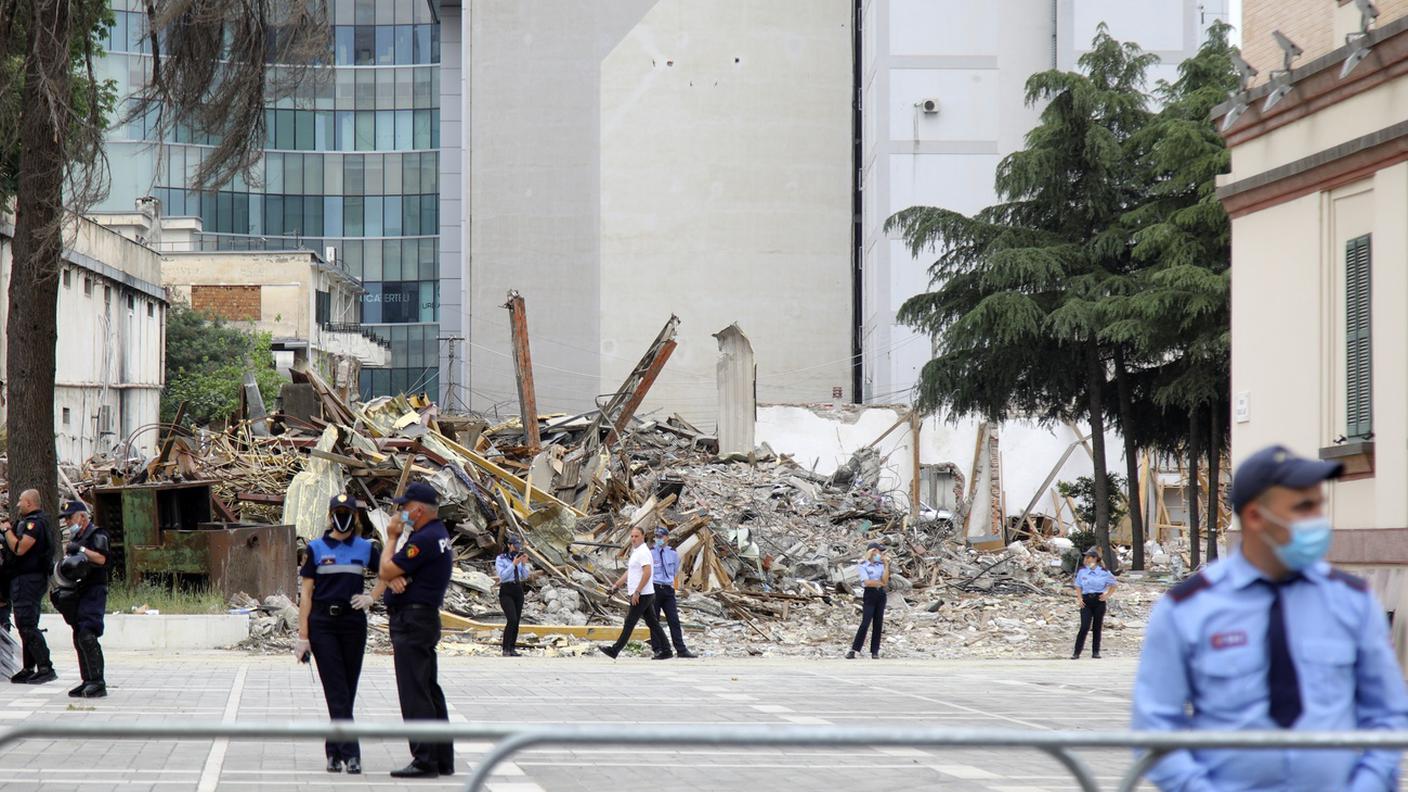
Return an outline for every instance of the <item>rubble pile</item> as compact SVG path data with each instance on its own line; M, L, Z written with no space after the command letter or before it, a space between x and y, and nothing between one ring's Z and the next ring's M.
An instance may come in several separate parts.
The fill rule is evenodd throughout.
M680 607L691 647L718 654L835 654L847 644L860 616L857 563L869 541L883 541L892 564L885 653L892 656L1033 655L1068 647L1079 615L1060 551L1040 537L982 554L955 535L963 511L913 521L906 496L879 489L880 462L873 450L863 450L831 476L818 475L764 446L749 454L719 454L717 439L681 418L642 419L634 411L673 341L663 331L620 392L601 408L585 414L541 416L528 427L518 418L494 425L477 415L447 415L422 396L382 397L362 404L337 393L314 371L296 368L293 380L313 409L267 413L257 404L223 432L167 430L153 459L94 459L78 474L85 488L166 481L212 481L215 507L226 520L294 525L302 543L324 532L328 498L343 492L359 498L365 534L383 543L391 498L415 478L436 489L458 559L445 604L448 653L496 652L494 622L502 623L492 565L509 534L521 536L536 570L525 606L521 641L548 654L581 654L591 645L565 628L618 624L628 601L607 591L624 568L631 529L665 527L680 556ZM272 596L260 601L238 596L230 607L252 615L251 649L271 652L289 647L298 611L287 597ZM1110 608L1109 633L1140 628L1159 584L1126 586ZM374 647L385 648L383 615L372 614Z

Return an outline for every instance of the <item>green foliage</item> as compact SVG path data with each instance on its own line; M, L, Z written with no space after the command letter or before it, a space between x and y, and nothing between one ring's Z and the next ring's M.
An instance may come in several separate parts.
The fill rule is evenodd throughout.
M181 402L186 402L186 425L198 426L225 419L238 408L240 390L246 371L253 371L265 404L271 408L284 380L274 369L270 336L266 333L254 333L230 324L219 318L210 318L186 305L177 303L168 311L166 361L167 383L162 395L161 421L171 422Z
M1057 482L1057 491L1063 497L1072 498L1076 515L1086 526L1094 526L1096 516L1096 507L1095 482L1093 476L1082 476L1071 482ZM1125 516L1127 504L1122 493L1126 483L1125 478L1115 473L1107 473L1107 505L1110 522L1117 523ZM1076 542L1076 536L1082 531L1075 531L1070 534L1071 541ZM1088 544L1080 548L1082 552L1094 543L1093 537Z
M156 610L163 614L213 614L224 613L228 607L222 595L208 588L174 588L168 585L161 585L143 580L140 584L126 581L117 581L109 587L106 611L113 613L132 613L135 607L144 606L149 609Z

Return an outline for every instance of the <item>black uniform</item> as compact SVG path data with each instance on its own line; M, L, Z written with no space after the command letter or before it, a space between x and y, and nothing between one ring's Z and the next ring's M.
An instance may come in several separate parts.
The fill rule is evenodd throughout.
M12 528L17 542L31 535L36 540L27 553L12 556L12 569L10 577L10 598L17 630L21 639L24 668L21 672L25 677L53 672L50 652L39 626L40 607L47 590L52 561L52 549L47 518L41 511L37 510L24 516Z
M356 535L340 542L330 532L308 544L308 557L299 575L313 580L312 606L309 616L309 642L323 689L330 718L334 720L352 720L357 689L364 658L367 635L367 618L364 612L351 606L351 597L363 593L366 570L376 570L379 561L369 541ZM359 742L354 740L347 742L325 742L326 757L344 762L353 759L360 761Z
M69 549L85 548L104 556L109 562L103 565L91 565L87 573L79 580L73 600L73 606L59 609L65 620L73 629L73 643L77 654L82 684L72 692L77 695L90 686L95 686L89 693L94 695L105 691L105 663L99 640L104 631L104 618L108 588L110 557L110 539L105 530L90 522L86 528L72 537Z
M399 702L404 720L448 720L448 711L443 691L439 686L435 649L441 634L439 611L450 581L453 557L448 533L443 523L436 519L413 531L403 548L393 556L392 562L405 573L408 582L404 592L398 594L388 589L385 600L388 611ZM415 766L445 774L454 773L453 743L411 742L410 747Z

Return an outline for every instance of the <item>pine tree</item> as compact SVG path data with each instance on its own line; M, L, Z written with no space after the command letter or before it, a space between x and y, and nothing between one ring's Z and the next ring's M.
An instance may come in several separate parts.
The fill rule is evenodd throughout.
M1105 438L1105 407L1112 347L1104 338L1105 302L1114 291L1128 288L1129 245L1120 220L1139 196L1133 161L1126 156L1128 143L1150 119L1142 87L1146 69L1156 59L1134 45L1116 41L1102 24L1089 51L1079 61L1081 72L1045 71L1032 76L1025 87L1028 104L1045 103L1038 125L1026 136L1025 148L1005 158L998 167L994 188L1003 201L970 217L943 208L913 207L891 217L886 229L899 231L914 254L937 249L940 258L928 269L934 289L907 300L899 312L899 320L932 336L938 353L922 370L917 406L925 410L946 409L955 414L980 414L994 421L1018 414L1045 420L1084 417L1092 430L1097 542L1111 567Z

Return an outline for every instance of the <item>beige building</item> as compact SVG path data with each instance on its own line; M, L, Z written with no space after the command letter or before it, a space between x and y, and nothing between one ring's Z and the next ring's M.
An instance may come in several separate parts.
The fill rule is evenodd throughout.
M159 419L161 391L164 385L164 342L167 299L161 285L162 260L156 251L88 219L77 219L66 231L66 245L59 275L57 346L55 378L55 441L59 462L76 465L97 454L150 454L158 437L154 427ZM13 255L14 216L0 213L0 283L9 284ZM4 345L0 343L0 377L9 387ZM0 328L8 322L8 301L0 300ZM0 420L4 411L4 400L0 400Z
M1220 125L1234 109L1245 108L1224 133L1231 150L1231 172L1219 179L1219 195L1232 218L1232 451L1234 464L1265 445L1281 442L1301 453L1344 462L1350 474L1330 487L1331 513L1337 529L1330 560L1369 577L1391 612L1408 606L1408 402L1408 120L1408 2L1380 2L1381 14L1364 37L1343 38L1362 23L1355 5L1315 0L1246 0L1247 57L1263 70L1255 85L1216 111ZM1271 29L1280 29L1307 50L1288 77L1289 92L1267 111L1269 56L1265 51ZM1395 638L1402 653L1408 617L1395 623ZM1357 62L1345 73L1346 62L1358 52Z
M199 252L169 252L164 255L163 281L175 299L190 304L195 310L271 334L276 366L283 371L299 363L308 363L336 385L356 388L359 368L388 366L391 358L390 346L359 326L359 308L363 287L341 267L326 262L310 251L269 252L203 251Z

